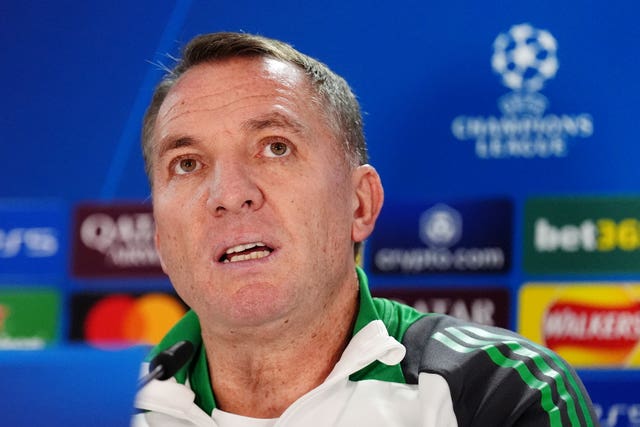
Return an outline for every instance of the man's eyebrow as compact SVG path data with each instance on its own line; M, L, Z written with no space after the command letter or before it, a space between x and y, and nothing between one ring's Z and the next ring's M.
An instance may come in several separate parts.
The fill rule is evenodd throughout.
M172 137L161 140L159 144L158 154L158 158L160 158L168 152L182 147L188 147L194 145L195 143L193 139L188 137L181 137L175 138Z
M284 129L295 133L299 133L306 129L300 122L287 115L277 112L273 112L249 119L241 123L241 127L246 131L258 131L264 129L275 128ZM158 145L158 158L160 158L170 151L181 148L195 145L196 143L191 137L185 136L176 137L174 136L169 136L166 138L161 139Z
M273 112L244 121L241 125L242 129L249 131L256 131L271 128L279 128L291 131L297 133L301 132L306 128L301 123L288 116L278 112Z

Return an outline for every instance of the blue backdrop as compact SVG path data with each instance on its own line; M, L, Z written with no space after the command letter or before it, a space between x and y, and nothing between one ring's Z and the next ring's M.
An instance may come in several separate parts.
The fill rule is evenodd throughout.
M252 1L82 2L65 0L57 2L5 2L0 8L0 36L3 58L0 73L4 99L0 125L0 286L44 285L60 289L62 303L57 341L69 340L70 297L79 292L170 290L163 276L78 278L71 273L77 229L72 216L80 204L145 204L150 198L139 147L140 121L153 89L162 74L159 63L171 65L181 46L195 34L223 30L257 33L287 41L305 53L322 60L348 80L361 101L371 161L383 177L386 199L379 230L367 244L364 261L373 289L481 288L492 285L509 291L508 326L516 330L522 309L518 291L528 282L570 283L597 281L615 285L640 281L640 266L586 274L571 269L550 275L523 270L524 259L537 248L525 246L527 201L534 197L637 197L640 180L637 105L640 95L640 26L637 19L640 8L634 1L564 0L522 2L451 0L445 2L404 0L393 2L371 0L304 2L290 0ZM499 268L484 268L487 250L498 248L504 261ZM554 224L559 231L583 220L577 212ZM573 251L569 232L559 244L558 251ZM639 245L608 251L606 257L638 250ZM614 221L639 217L640 213L609 214ZM395 269L382 270L375 259L394 263Z

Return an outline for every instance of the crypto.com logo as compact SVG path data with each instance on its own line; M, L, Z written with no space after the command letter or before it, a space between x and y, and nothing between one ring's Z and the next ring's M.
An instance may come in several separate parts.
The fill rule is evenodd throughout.
M420 218L420 238L428 247L447 248L455 244L460 240L462 233L462 218L459 212L442 203L437 205L425 211Z
M547 81L555 77L559 68L559 62L557 57L558 43L549 31L536 28L528 23L512 26L508 32L499 34L493 44L493 52L491 64L494 71L501 76L503 84L512 91L499 99L498 104L503 116L472 116L462 115L455 118L450 127L455 138L461 141L469 140L475 142L475 152L478 157L484 159L565 157L568 153L568 144L571 139L590 137L593 133L593 119L588 113L572 114L544 114L549 104L547 98L539 92Z

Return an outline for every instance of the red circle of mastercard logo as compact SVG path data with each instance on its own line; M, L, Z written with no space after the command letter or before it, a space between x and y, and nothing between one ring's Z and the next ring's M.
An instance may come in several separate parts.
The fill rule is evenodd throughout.
M185 308L175 297L160 293L152 293L137 297L126 295L111 295L97 302L89 311L85 320L84 331L85 338L88 342L96 344L105 343L140 343L157 344L168 331L185 313Z

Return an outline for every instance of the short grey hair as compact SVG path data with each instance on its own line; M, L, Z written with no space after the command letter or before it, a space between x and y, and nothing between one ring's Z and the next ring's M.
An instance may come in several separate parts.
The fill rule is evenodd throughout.
M261 36L243 33L220 32L201 35L194 38L184 47L182 55L175 66L164 76L154 91L152 99L143 119L142 138L142 150L147 176L152 184L152 137L158 112L168 93L180 77L189 69L199 64L238 57L269 57L293 64L304 72L324 109L329 124L342 142L348 163L355 166L367 163L367 150L363 130L363 122L359 104L352 90L344 79L330 70L325 64L301 53L288 44Z

